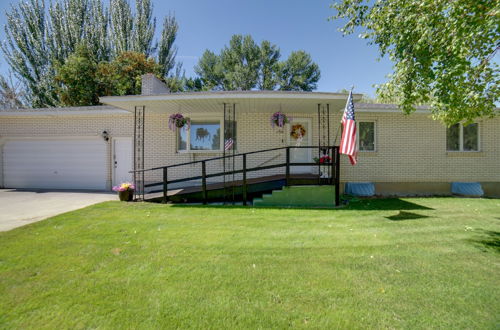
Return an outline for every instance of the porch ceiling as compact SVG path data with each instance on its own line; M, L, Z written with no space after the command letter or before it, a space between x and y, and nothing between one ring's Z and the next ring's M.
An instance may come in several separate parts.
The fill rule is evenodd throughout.
M224 103L236 104L236 112L272 112L280 110L291 112L317 112L317 104L330 104L331 111L335 111L342 110L345 106L348 95L343 93L299 92L265 91L247 91L241 92L237 92L209 92L177 93L153 95L113 96L105 97L101 97L100 101L105 104L114 106L132 112L135 106L146 106L146 112L165 113L183 112L188 113L218 113L222 112ZM359 101L363 94L353 94L354 101Z

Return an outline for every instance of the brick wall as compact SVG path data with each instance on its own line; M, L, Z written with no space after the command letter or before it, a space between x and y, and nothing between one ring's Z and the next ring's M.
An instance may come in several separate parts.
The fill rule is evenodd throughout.
M133 116L130 114L119 114L101 115L97 114L81 115L74 115L66 114L59 116L24 116L0 117L0 148L1 150L6 141L23 138L35 138L39 139L48 138L81 137L94 137L99 140L103 131L107 131L111 137L133 137ZM111 190L111 184L112 172L111 168L112 158L111 140L106 143L107 147L107 187ZM3 163L0 152L0 186L3 186L3 170L2 165Z
M347 162L347 157L342 156L341 172L341 181L404 182L442 182L463 181L500 182L500 117L480 120L480 152L446 152L446 128L439 123L430 119L427 114L416 113L408 117L396 112L357 112L357 121L375 121L376 152L360 152L358 165L352 166ZM35 116L0 116L0 146L8 139L13 139L17 137L94 136L99 137L104 129L112 136L133 136L133 116L129 114L91 114L87 115ZM220 156L222 153L199 154L176 153L176 134L168 129L168 114L149 114L146 109L145 165L147 168ZM287 142L287 133L270 128L269 113L237 113L238 152L243 152L285 146ZM169 178L193 176L200 173L200 164L171 170ZM318 140L318 126L316 113L288 113L293 117L312 118L312 144L316 145ZM249 167L258 165L276 155L276 152L249 158ZM332 116L330 136L334 139L342 113L336 113ZM208 163L208 173L214 173L222 170L222 161ZM111 181L111 147L108 142L108 187ZM161 171L146 175L146 181L161 180ZM268 164L285 160L283 154ZM265 174L273 174L280 170L270 171Z

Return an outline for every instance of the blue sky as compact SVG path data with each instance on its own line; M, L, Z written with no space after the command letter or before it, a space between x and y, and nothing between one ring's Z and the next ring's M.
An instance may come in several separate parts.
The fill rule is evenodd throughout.
M321 77L317 90L334 92L354 85L356 92L374 95L373 84L383 83L387 74L391 72L391 62L387 59L378 60L378 50L376 46L368 46L366 40L360 39L355 35L344 37L337 30L341 22L326 21L334 12L329 7L331 0L261 0L245 1L223 0L175 0L168 1L154 0L154 14L160 24L163 17L170 12L175 14L180 27L176 43L178 47L178 61L182 61L187 75L194 76L193 68L206 48L217 52L228 43L232 34L249 34L258 42L268 40L280 47L283 60L294 50L304 50L310 53L314 61L320 65ZM5 10L9 9L10 3L15 3L19 0L0 0L0 22L2 26L0 37L4 41ZM2 56L0 62L0 70L3 74L9 69Z

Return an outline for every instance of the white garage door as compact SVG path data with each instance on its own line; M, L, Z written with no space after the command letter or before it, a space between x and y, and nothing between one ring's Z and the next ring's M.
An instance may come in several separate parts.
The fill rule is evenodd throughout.
M37 188L60 189L75 189L106 190L106 144L101 140L70 140L25 140L9 141L4 145L3 154L4 187L9 188Z

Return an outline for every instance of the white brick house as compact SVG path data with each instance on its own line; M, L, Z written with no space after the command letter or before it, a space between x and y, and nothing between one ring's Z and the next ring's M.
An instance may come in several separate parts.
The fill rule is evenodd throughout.
M0 187L110 190L112 186L132 178L129 171L133 169L134 135L137 126L134 114L136 107L144 108L144 168L151 168L220 156L223 152L224 139L220 132L224 132L224 104L231 112L233 105L236 125L236 153L242 153L265 149L297 145L297 141L289 137L290 124L280 130L271 127L269 118L273 112L280 110L293 118L292 124L301 124L307 131L300 145L325 145L325 136L330 135L330 145L338 144L340 139L339 126L347 95L335 93L293 92L227 92L171 93L150 76L146 76L142 95L113 97L103 97L101 101L105 106L0 111ZM374 181L378 194L449 194L451 181L481 182L486 195L500 197L500 117L481 120L471 126L458 125L450 129L431 119L429 111L424 108L409 116L403 115L394 105L368 104L355 104L360 146L357 166L352 166L341 156L340 182ZM191 118L191 130L171 131L168 127L168 117L175 112ZM278 152L254 156L249 167L270 163L283 156ZM192 176L200 169L193 165L171 170L169 178ZM162 181L161 171L145 173L145 182ZM294 154L298 161L310 162L315 154L305 151ZM318 108L322 111L329 109L329 131L325 131L325 119L318 115ZM207 163L209 173L219 172L223 161ZM301 166L299 172L318 173L318 168L313 166ZM267 174L273 174L278 170L270 169ZM197 128L206 135L196 134ZM359 100L362 95L355 95L355 100Z

